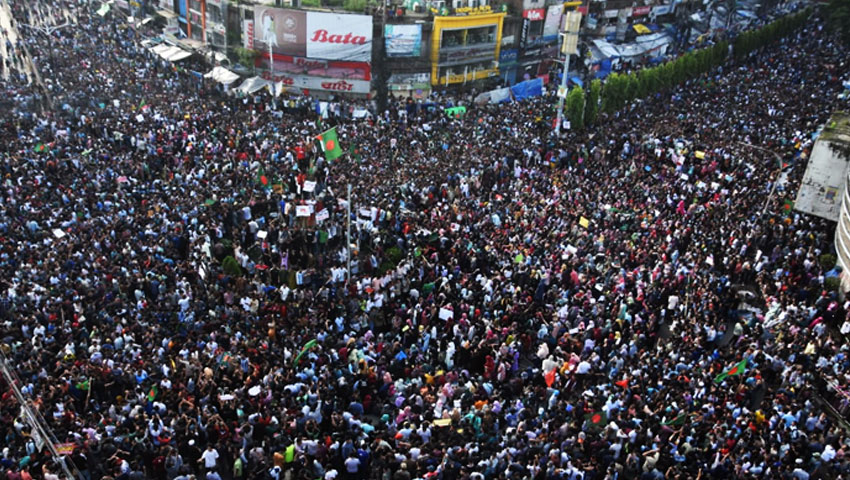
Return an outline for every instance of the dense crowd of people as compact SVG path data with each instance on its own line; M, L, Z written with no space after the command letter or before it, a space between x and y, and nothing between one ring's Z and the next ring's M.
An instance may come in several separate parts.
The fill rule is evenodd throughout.
M140 47L143 34L79 5L66 4L78 22L73 28L22 35L47 87L39 90L25 74L2 76L0 224L0 346L25 400L49 428L71 468L85 479L609 479L848 478L850 443L842 422L824 412L817 385L848 385L847 307L828 280L841 272L828 261L835 224L782 208L796 193L816 131L842 103L835 99L850 65L847 53L824 31L820 16L780 43L601 119L595 125L557 137L551 131L554 95L499 105L478 105L444 92L432 104L396 100L382 113L365 101L334 100L322 119L308 97L289 97L272 105L266 92L237 99ZM4 378L0 400L0 476L11 479L62 478L63 472ZM346 155L327 162L314 137L334 125ZM34 1L10 1L17 22L32 20ZM441 108L462 103L469 108L463 118L448 118ZM373 115L354 119L354 109L370 109ZM771 151L788 164L781 172Z

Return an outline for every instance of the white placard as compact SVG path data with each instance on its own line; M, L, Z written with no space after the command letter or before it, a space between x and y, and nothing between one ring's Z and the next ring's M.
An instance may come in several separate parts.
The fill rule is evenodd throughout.
M325 208L316 213L316 218L317 222L321 222L328 219L329 218L329 214L328 210Z
M304 184L303 191L308 192L312 192L314 191L317 184L317 182L313 181L305 181Z
M449 309L441 307L439 314L439 318L443 320L447 320L453 318L453 311Z
M308 205L304 206L296 206L296 216L299 217L308 217L311 215L312 211L312 207Z

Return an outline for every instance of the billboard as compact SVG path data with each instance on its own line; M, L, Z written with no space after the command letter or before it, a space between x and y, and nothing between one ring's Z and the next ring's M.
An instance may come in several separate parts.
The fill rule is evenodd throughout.
M254 45L257 50L268 51L270 43L274 54L324 59L360 62L370 62L372 46L372 16L300 11L260 6L254 6Z
M247 49L254 49L254 21L246 19L243 22L243 47Z
M421 55L422 25L385 25L385 43L387 57L417 57Z
M540 21L544 20L546 14L546 10L542 8L536 9L523 10L523 18L527 19L531 21Z
M553 5L548 8L543 30L544 41L549 41L557 39L559 26L560 26L563 7L560 5Z

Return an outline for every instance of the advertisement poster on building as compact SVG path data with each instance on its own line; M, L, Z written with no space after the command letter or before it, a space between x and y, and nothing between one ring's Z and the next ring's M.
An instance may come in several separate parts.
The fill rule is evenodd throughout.
M373 17L364 15L351 15L331 13L307 12L307 34L306 56L312 58L318 58L359 62L370 62L372 53L372 37L373 29L372 25Z
M546 14L546 10L542 8L537 9L531 9L523 11L523 17L531 21L540 21L544 20Z
M562 5L555 5L548 7L546 18L543 28L543 38L546 43L557 39L558 35L558 31L561 21L562 12L563 8Z
M372 46L372 16L302 11L259 6L255 6L254 24L254 49L267 51L271 43L271 49L275 54L324 59L363 62L370 62Z
M285 73L276 71L273 80L267 69L261 76L267 80L272 80L276 82L282 82L284 88L298 90L315 90L328 91L343 94L347 93L368 94L371 88L371 82L367 80L361 80L323 77Z
M652 8L651 6L637 6L632 8L632 16L644 16L649 14Z
M254 49L254 20L244 19L243 30L244 33L243 38L243 47L247 49Z
M306 57L307 21L307 12L301 11L256 6L254 12L254 41L255 49L268 52L271 43L271 50L276 54Z
M422 25L385 25L385 31L386 53L388 57L417 57L421 55Z

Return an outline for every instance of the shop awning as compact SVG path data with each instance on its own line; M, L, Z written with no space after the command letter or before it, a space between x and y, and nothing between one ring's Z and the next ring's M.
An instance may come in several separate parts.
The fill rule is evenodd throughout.
M239 79L239 75L224 68L219 66L218 66L203 76L206 78L210 78L218 82L226 85L234 82Z
M260 90L264 88L269 85L273 83L258 76L256 76L245 80L240 86L234 90L247 94L251 94Z
M155 46L150 50L162 58L169 61L174 62L182 60L192 55L192 53L175 46L169 46L164 44Z
M156 13L157 14L167 19L171 19L179 17L178 16L178 15L170 11L166 10L157 10Z

